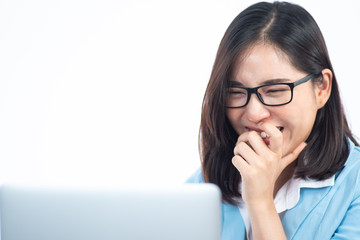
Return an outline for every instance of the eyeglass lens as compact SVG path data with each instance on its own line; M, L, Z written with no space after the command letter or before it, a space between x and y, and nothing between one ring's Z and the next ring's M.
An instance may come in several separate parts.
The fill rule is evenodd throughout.
M280 105L288 103L292 97L292 90L290 86L285 84L275 84L273 85L269 85L263 86L257 89L257 93L260 101L267 105ZM249 97L248 92L245 88L235 87L233 88L229 88L227 96L226 105L228 107L241 107L246 105Z

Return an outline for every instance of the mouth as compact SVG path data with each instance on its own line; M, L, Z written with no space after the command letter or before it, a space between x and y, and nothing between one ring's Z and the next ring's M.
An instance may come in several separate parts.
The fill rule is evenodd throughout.
M261 129L257 129L253 128L245 127L247 131L254 131L258 132L263 139L269 138L270 136L262 130ZM277 126L277 127L281 133L282 131L283 133L284 127L278 126Z
M265 144L269 146L270 144L270 137L267 133L260 129L254 128L245 127L246 130L249 131L255 131L259 133ZM281 133L282 131L283 133L284 127L278 126L277 126L277 127Z
M256 128L252 128L246 127L244 128L248 131L254 131L260 133L265 132L263 130ZM275 127L281 132L284 130L284 127Z

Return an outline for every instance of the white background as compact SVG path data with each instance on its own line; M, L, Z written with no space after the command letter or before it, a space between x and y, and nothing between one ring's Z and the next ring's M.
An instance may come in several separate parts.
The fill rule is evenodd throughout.
M227 27L236 15L255 1L203 0L168 1L152 0L147 1L105 0L0 0L0 183L6 181L35 181L98 185L111 184L131 186L140 185L168 185L181 183L200 165L197 144L202 99L214 60L218 45ZM294 1L304 6L315 18L324 34L339 83L349 119L354 132L360 137L360 114L358 110L360 53L360 18L358 12L360 5L357 1L317 1Z

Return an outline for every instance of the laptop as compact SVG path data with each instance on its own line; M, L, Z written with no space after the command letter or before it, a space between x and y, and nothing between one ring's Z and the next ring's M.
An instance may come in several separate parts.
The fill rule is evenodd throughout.
M32 186L6 185L1 186L0 208L1 212L1 240L7 240L118 240L197 240L201 239L214 240L220 240L221 230L221 193L215 185L207 184L185 184L180 186L159 188L121 188L103 189Z

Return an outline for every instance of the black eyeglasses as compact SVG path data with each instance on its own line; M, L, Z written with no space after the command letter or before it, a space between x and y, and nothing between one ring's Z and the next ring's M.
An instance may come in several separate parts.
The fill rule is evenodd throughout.
M279 106L287 104L291 102L293 98L293 88L299 85L308 81L315 76L312 74L310 74L299 80L292 83L274 83L268 84L253 88L240 87L236 86L232 86L227 89L226 101L225 108L239 108L243 107L247 105L250 99L252 93L255 93L260 101L262 103L267 106Z

